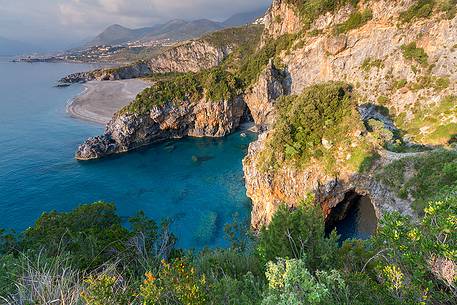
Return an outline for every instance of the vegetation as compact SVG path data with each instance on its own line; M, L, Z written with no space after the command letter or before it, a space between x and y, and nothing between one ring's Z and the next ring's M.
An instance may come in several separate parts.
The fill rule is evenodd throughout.
M344 156L349 156L349 164L355 169L359 168L364 160L371 152L370 145L365 144L363 138L357 140L352 136L358 131L363 131L364 127L357 112L355 100L352 96L351 87L342 83L329 83L315 85L305 89L301 95L283 97L277 104L278 116L272 133L261 156L264 170L270 168L276 169L284 162L292 162L294 166L305 167L311 160L323 162L325 168L331 171L339 160L335 154L340 149L345 152Z
M413 206L418 212L422 212L428 201L436 199L443 196L443 192L447 193L457 189L457 152L452 150L439 150L412 157L408 157L394 162L388 165L377 174L378 179L397 193L400 197L405 198L410 196L414 199Z
M439 103L430 106L418 104L415 108L412 109L412 116L408 118L404 116L398 116L396 120L397 126L404 131L404 133L417 143L441 145L451 144L457 132L457 124L453 122L457 115L457 105L456 107L457 96L445 96Z
M295 35L285 35L275 40L273 40L256 52L254 50L255 46L250 42L242 46L221 65L214 68L196 73L169 73L161 75L155 75L150 78L155 84L141 92L132 103L122 109L121 113L147 113L154 106L159 106L169 102L174 103L179 103L183 101L195 102L205 97L212 101L229 100L239 95L256 80L272 58L277 57L281 52L290 48L295 39Z
M362 26L372 19L373 17L372 11L369 9L367 9L361 12L358 11L352 14L349 18L349 19L342 23L337 25L335 28L335 33L338 34L346 33L350 31L351 30L358 28Z
M324 219L320 207L312 206L312 198L293 211L282 206L275 215L269 227L262 229L258 238L249 242L249 247L240 248L234 243L230 249L207 249L200 252L184 252L175 248L175 240L169 232L141 213L131 219L131 229L118 228L118 218L113 205L102 203L82 206L68 213L46 213L27 231L20 235L0 234L0 295L2 302L14 304L45 304L52 303L103 305L154 304L263 304L410 304L454 304L457 299L455 287L455 264L457 257L457 197L443 189L443 198L429 203L419 224L397 213L385 214L375 235L367 241L347 241L339 247L336 234L325 235ZM81 264L84 253L72 250L86 243L88 252L99 248L105 259L89 264ZM57 240L67 240L55 253L54 245L50 251L44 240ZM70 234L76 238L76 243L69 242L66 238L67 232L61 230L62 223L68 223ZM106 234L110 238L116 236L113 243L107 244ZM104 230L100 224L109 224Z
M320 16L328 12L335 12L340 8L351 3L354 7L358 5L359 0L302 0L286 0L286 2L296 8L301 18L305 28L308 29L315 20Z
M428 61L428 56L426 52L425 52L423 48L418 48L416 44L416 42L411 42L410 44L404 45L400 48L402 49L404 58L408 60L412 60L422 65L427 65Z
M239 47L247 44L258 45L264 26L262 25L247 25L243 26L225 29L218 31L212 32L205 35L200 39L207 42L218 48L224 48L228 46L233 47Z
M405 11L400 14L400 20L404 23L408 23L417 19L423 18L427 18L431 17L434 11L443 12L447 19L452 19L455 15L457 11L456 7L457 1L455 0L418 0Z
M380 69L384 67L384 63L382 59L378 59L368 58L363 61L361 68L364 72L369 72L372 70L370 69L376 68Z

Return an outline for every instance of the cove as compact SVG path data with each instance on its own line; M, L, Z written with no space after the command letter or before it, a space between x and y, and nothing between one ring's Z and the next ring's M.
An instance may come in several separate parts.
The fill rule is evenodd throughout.
M334 229L340 236L340 242L350 239L368 239L375 233L378 222L374 208L369 196L359 194L354 191L348 191L345 195L344 199L335 207L331 209L330 213L327 217L326 224L326 234L330 234Z
M65 88L54 88L56 80L71 73L89 70L91 66L71 64L44 64L10 63L0 57L0 228L10 228L21 231L32 225L42 212L51 210L68 211L80 204L101 200L115 203L119 214L125 219L141 210L157 221L168 217L174 221L172 229L178 238L180 248L224 247L229 243L224 240L223 225L232 222L234 213L243 221L248 221L251 207L250 200L246 197L241 162L246 152L248 144L256 138L254 134L241 135L236 133L222 139L186 139L166 142L107 159L89 162L79 162L73 159L75 150L86 138L103 132L103 126L80 121L69 117L65 112L66 102L83 90L80 84Z

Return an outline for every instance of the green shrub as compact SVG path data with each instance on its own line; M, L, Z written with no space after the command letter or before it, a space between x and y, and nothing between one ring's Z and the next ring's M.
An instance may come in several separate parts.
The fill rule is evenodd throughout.
M425 66L428 62L428 56L426 52L425 52L423 48L417 48L416 42L411 42L410 44L404 45L400 48L402 49L404 58L408 60L412 60L417 62Z
M72 256L76 265L82 268L87 268L97 266L111 257L113 252L125 250L125 244L130 236L128 230L123 227L121 223L121 219L116 215L116 209L114 205L101 202L89 205L83 205L70 212L64 212L62 213L54 211L47 213L43 213L41 217L36 221L35 225L26 230L21 245L22 249L33 249L37 251L44 250L48 256L56 256L63 252L68 251L72 252Z
M343 141L351 141L351 132L358 128L363 128L356 110L356 103L352 98L350 86L339 83L330 82L309 87L304 90L302 94L294 96L286 96L279 100L276 106L278 110L278 116L271 136L267 141L265 149L261 154L262 168L266 169L279 167L286 161L292 162L294 166L304 167L313 158L321 160L328 165L329 170L333 168L332 164L335 160L333 153L334 149L326 149L322 143L324 139L334 146L340 145L345 149L351 148Z
M360 0L286 0L286 3L295 7L301 18L305 28L309 28L314 21L320 16L328 12L334 12L344 6L349 4L356 7Z
M383 60L379 59L368 58L363 61L361 68L364 72L369 72L372 68L376 68L380 69L384 67L384 63Z
M400 304L417 304L417 300L432 304L453 304L457 299L452 293L455 289L455 271L455 263L457 259L457 197L453 196L435 202L431 202L425 210L425 217L418 223L397 213L388 214L384 216L377 233L373 238L372 242L378 252L383 254L374 257L374 269L376 273L375 278L379 279L385 292L389 293Z
M279 304L284 305L307 304L323 304L328 305L335 304L347 304L349 301L349 292L348 288L339 272L335 270L328 272L318 270L314 276L307 268L306 259L294 259L286 260L282 259L275 263L269 261L266 274L269 284L269 288L265 297L262 302L262 305L274 305Z
M335 29L335 33L338 34L346 33L350 31L351 30L361 27L373 18L373 15L371 9L367 9L361 12L358 11L354 13L350 16L348 20L340 24L336 25Z
M335 262L335 255L338 244L338 238L335 232L326 238L324 219L322 209L318 206L314 206L310 204L303 204L295 210L290 210L284 205L280 207L273 217L268 227L263 228L260 232L258 243L257 252L262 262L275 261L277 257L286 258L301 258L306 257L306 266L312 272L319 270L327 270L331 268Z
M212 283L209 288L208 297L210 304L242 305L256 305L261 303L265 287L265 283L252 275L252 274L248 273L240 278L233 278L229 276L225 276L216 282Z
M435 0L418 0L405 11L400 14L400 20L405 23L407 23L419 18L427 18L431 16L435 5Z
M451 187L457 186L457 152L450 150L439 150L415 157L410 157L395 161L384 168L378 173L377 178L397 193L400 197L404 197L408 194L412 195L414 199L414 206L418 212L422 211L428 201L433 200L443 195L443 189ZM407 176L406 172L411 172Z

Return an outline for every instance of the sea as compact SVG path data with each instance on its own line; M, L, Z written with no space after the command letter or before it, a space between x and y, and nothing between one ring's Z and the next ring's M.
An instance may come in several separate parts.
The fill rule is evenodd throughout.
M69 74L93 69L90 65L57 63L11 63L9 58L0 58L0 228L11 229L20 232L33 225L44 211L70 211L79 205L100 201L114 203L124 222L140 210L158 222L164 219L172 220L172 230L178 239L178 246L187 249L200 249L206 247L226 247L228 243L224 233L224 226L235 221L248 223L252 204L247 197L243 178L242 159L250 142L255 140L256 135L237 132L227 137L218 139L204 138L200 139L190 138L165 142L125 154L91 162L79 162L74 159L74 154L79 144L89 137L101 134L105 127L70 117L66 112L66 106L72 98L82 92L83 87L79 84L64 88L55 87L58 79Z

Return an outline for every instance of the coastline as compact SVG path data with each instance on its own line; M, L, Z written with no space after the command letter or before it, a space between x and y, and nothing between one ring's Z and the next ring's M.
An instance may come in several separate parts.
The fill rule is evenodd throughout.
M104 125L108 123L116 112L131 102L139 92L150 86L151 84L139 79L127 79L129 80L106 81L91 81L84 84L84 90L67 104L66 109L67 113L72 117L86 121Z

